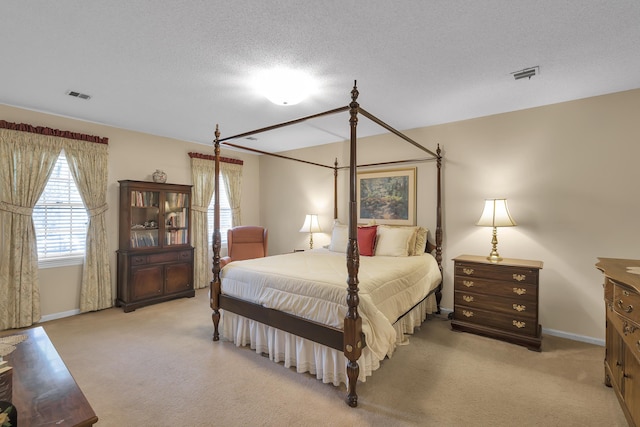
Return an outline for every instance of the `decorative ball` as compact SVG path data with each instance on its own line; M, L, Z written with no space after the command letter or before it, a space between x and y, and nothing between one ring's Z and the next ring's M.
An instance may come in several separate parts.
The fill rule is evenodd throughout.
M153 181L157 183L165 183L167 179L167 176L165 172L161 170L157 169L152 175Z

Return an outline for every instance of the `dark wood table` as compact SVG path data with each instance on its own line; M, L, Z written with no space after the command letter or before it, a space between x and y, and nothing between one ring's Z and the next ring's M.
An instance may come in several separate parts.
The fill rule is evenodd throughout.
M27 335L26 340L16 345L16 350L4 357L13 368L13 397L12 401L18 411L18 421L19 427L43 426L91 426L99 420L88 401L72 376L42 327L37 327L18 331L2 332L0 336L17 335Z

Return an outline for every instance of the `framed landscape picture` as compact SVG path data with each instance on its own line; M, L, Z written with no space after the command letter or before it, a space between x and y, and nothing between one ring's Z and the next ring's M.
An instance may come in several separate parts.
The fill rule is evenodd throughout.
M379 171L363 172L357 174L357 214L359 223L369 223L375 221L376 224L403 225L416 225L416 168L408 168L406 169L384 170Z

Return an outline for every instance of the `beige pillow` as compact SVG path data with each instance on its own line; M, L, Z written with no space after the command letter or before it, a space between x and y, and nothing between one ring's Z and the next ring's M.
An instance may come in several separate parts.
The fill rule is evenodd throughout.
M348 239L349 233L348 226L340 223L336 222L333 227L331 240L330 244L328 248L331 251L345 253L347 248L348 243Z
M427 241L428 229L421 227L417 227L416 232L416 236L414 250L413 255L420 255L426 251L426 245Z
M398 257L409 256L410 250L413 251L415 246L415 240L412 247L410 243L415 236L415 227L396 227L381 225L379 225L377 229L377 238L375 250L375 256L394 256Z

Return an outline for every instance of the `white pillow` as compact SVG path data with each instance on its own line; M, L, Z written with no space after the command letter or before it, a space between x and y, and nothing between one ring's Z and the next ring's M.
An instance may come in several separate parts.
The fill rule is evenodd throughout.
M410 242L413 240L415 246L415 227L394 227L379 225L377 229L377 239L375 251L375 256L391 256L400 257L409 256L410 250L413 252L413 247L410 248Z
M329 247L330 251L345 253L347 248L348 242L349 231L347 225L341 224L336 222L333 227L331 241Z

